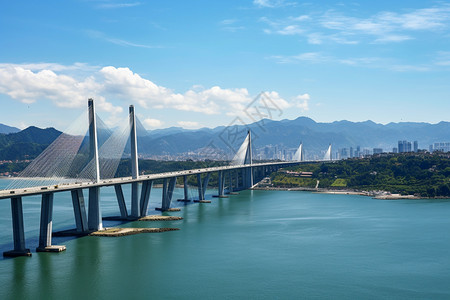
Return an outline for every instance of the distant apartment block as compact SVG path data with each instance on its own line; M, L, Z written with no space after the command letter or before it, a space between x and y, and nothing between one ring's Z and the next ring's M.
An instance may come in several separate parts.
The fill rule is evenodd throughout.
M399 140L398 143L398 153L416 152L418 152L418 141L414 141L413 144L411 142L404 140L403 141Z
M437 142L439 143L434 143L434 145L430 145L429 149L431 153L432 152L435 151L446 152L450 152L450 142Z
M374 154L379 154L383 153L383 149L381 148L373 148L373 154L376 155Z

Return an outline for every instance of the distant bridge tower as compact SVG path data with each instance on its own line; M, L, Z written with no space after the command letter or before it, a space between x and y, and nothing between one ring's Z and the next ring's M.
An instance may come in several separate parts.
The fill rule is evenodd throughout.
M330 144L327 151L326 152L326 153L323 160L325 161L332 160L332 145L330 142Z
M301 142L298 148L293 157L293 161L297 161L299 162L304 161L303 145L302 142Z
M243 143L238 150L235 155L230 164L233 165L247 165L250 167L243 168L242 171L243 185L246 187L253 187L253 172L252 163L253 165L252 156L251 133L249 129L247 135Z

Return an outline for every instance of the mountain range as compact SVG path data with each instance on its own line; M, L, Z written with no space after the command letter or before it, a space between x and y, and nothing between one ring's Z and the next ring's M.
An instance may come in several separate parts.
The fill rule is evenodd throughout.
M334 151L340 148L358 147L365 148L380 148L389 153L399 140L418 141L420 149L426 149L435 142L450 142L450 122L441 122L436 124L412 122L392 123L384 125L369 121L361 122L337 121L330 123L316 122L308 117L300 117L293 120L283 120L277 121L265 119L248 125L221 126L214 128L206 128L191 130L175 127L150 131L138 137L139 154L145 156L182 155L188 158L189 154L201 151L207 148L231 154L237 150L244 139L248 128L252 133L253 149L256 151L268 145L277 146L281 149L297 148L302 141L306 155L321 153L332 143ZM31 127L21 131L16 130L12 127L0 124L0 128L9 128L10 132L0 134L0 160L11 159L23 159L27 157L35 157L61 133L53 128L42 129Z

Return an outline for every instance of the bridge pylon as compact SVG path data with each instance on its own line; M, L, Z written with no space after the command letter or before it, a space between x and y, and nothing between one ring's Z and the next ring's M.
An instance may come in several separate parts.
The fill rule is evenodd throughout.
M94 101L91 97L88 101L89 123L90 154L90 158L95 161L94 162L95 177L94 182L99 184L100 180L99 154L98 147L96 116ZM103 229L102 217L101 213L100 204L100 192L99 187L95 186L89 188L89 200L88 221L88 225L89 229L94 231Z
M138 158L137 141L136 124L136 120L134 106L130 104L129 111L130 133L131 153L132 175L132 179L138 179L139 175ZM140 218L140 208L138 195L139 191L139 187L138 182L132 182L131 197L131 218Z

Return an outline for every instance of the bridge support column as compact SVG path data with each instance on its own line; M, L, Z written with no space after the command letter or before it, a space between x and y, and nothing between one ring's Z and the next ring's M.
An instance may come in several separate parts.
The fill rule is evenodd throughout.
M115 185L114 186L116 195L119 207L120 213L122 219L126 219L128 218L128 214L127 210L124 196L123 191L121 184L117 184Z
M171 177L173 178L164 178L163 183L163 191L161 208L159 210L157 207L157 210L166 211L170 209L170 206L176 182L176 177Z
M218 191L219 197L222 196L224 196L224 176L223 171L219 171L218 174Z
M227 197L224 192L225 188L225 181L226 177L224 171L222 170L220 171L218 171L218 196L216 197L223 198Z
M57 245L52 246L52 221L53 207L53 203L54 193L47 193L43 194L42 193L41 209L40 228L39 245L36 250L38 252L60 252L66 250L66 246L55 246Z
M138 200L139 200L138 197L139 189L138 182L132 182L131 185L131 217L134 218L139 218L140 216L140 208Z
M189 198L189 193L188 186L187 175L183 175L183 182L184 194L184 198L180 199L179 199L176 201L183 202L190 202L191 200Z
M233 191L233 174L232 176L233 171L231 169L228 173L229 181L228 193L232 193Z
M197 174L198 187L199 201L201 201L205 200L205 195L208 183L209 183L210 173L208 172L202 182L201 178L201 174Z
M188 188L187 175L184 175L183 178L184 194L184 200L186 201L190 200L188 199L189 197L188 192Z
M25 238L24 229L23 216L22 197L11 197L11 202L12 220L13 230L14 250L5 252L2 254L6 257L28 256L32 256L30 250L25 248Z
M142 184L141 194L140 205L140 214L142 217L147 216L148 212L149 200L152 186L153 182L152 180L148 181L144 181Z
M85 233L89 231L88 227L84 197L83 193L84 192L80 189L76 190L71 190L72 201L74 212L76 227L78 233Z
M89 199L88 222L88 226L89 230L95 231L102 230L103 228L101 212L100 205L100 188L98 187L92 187L90 188L89 189Z

